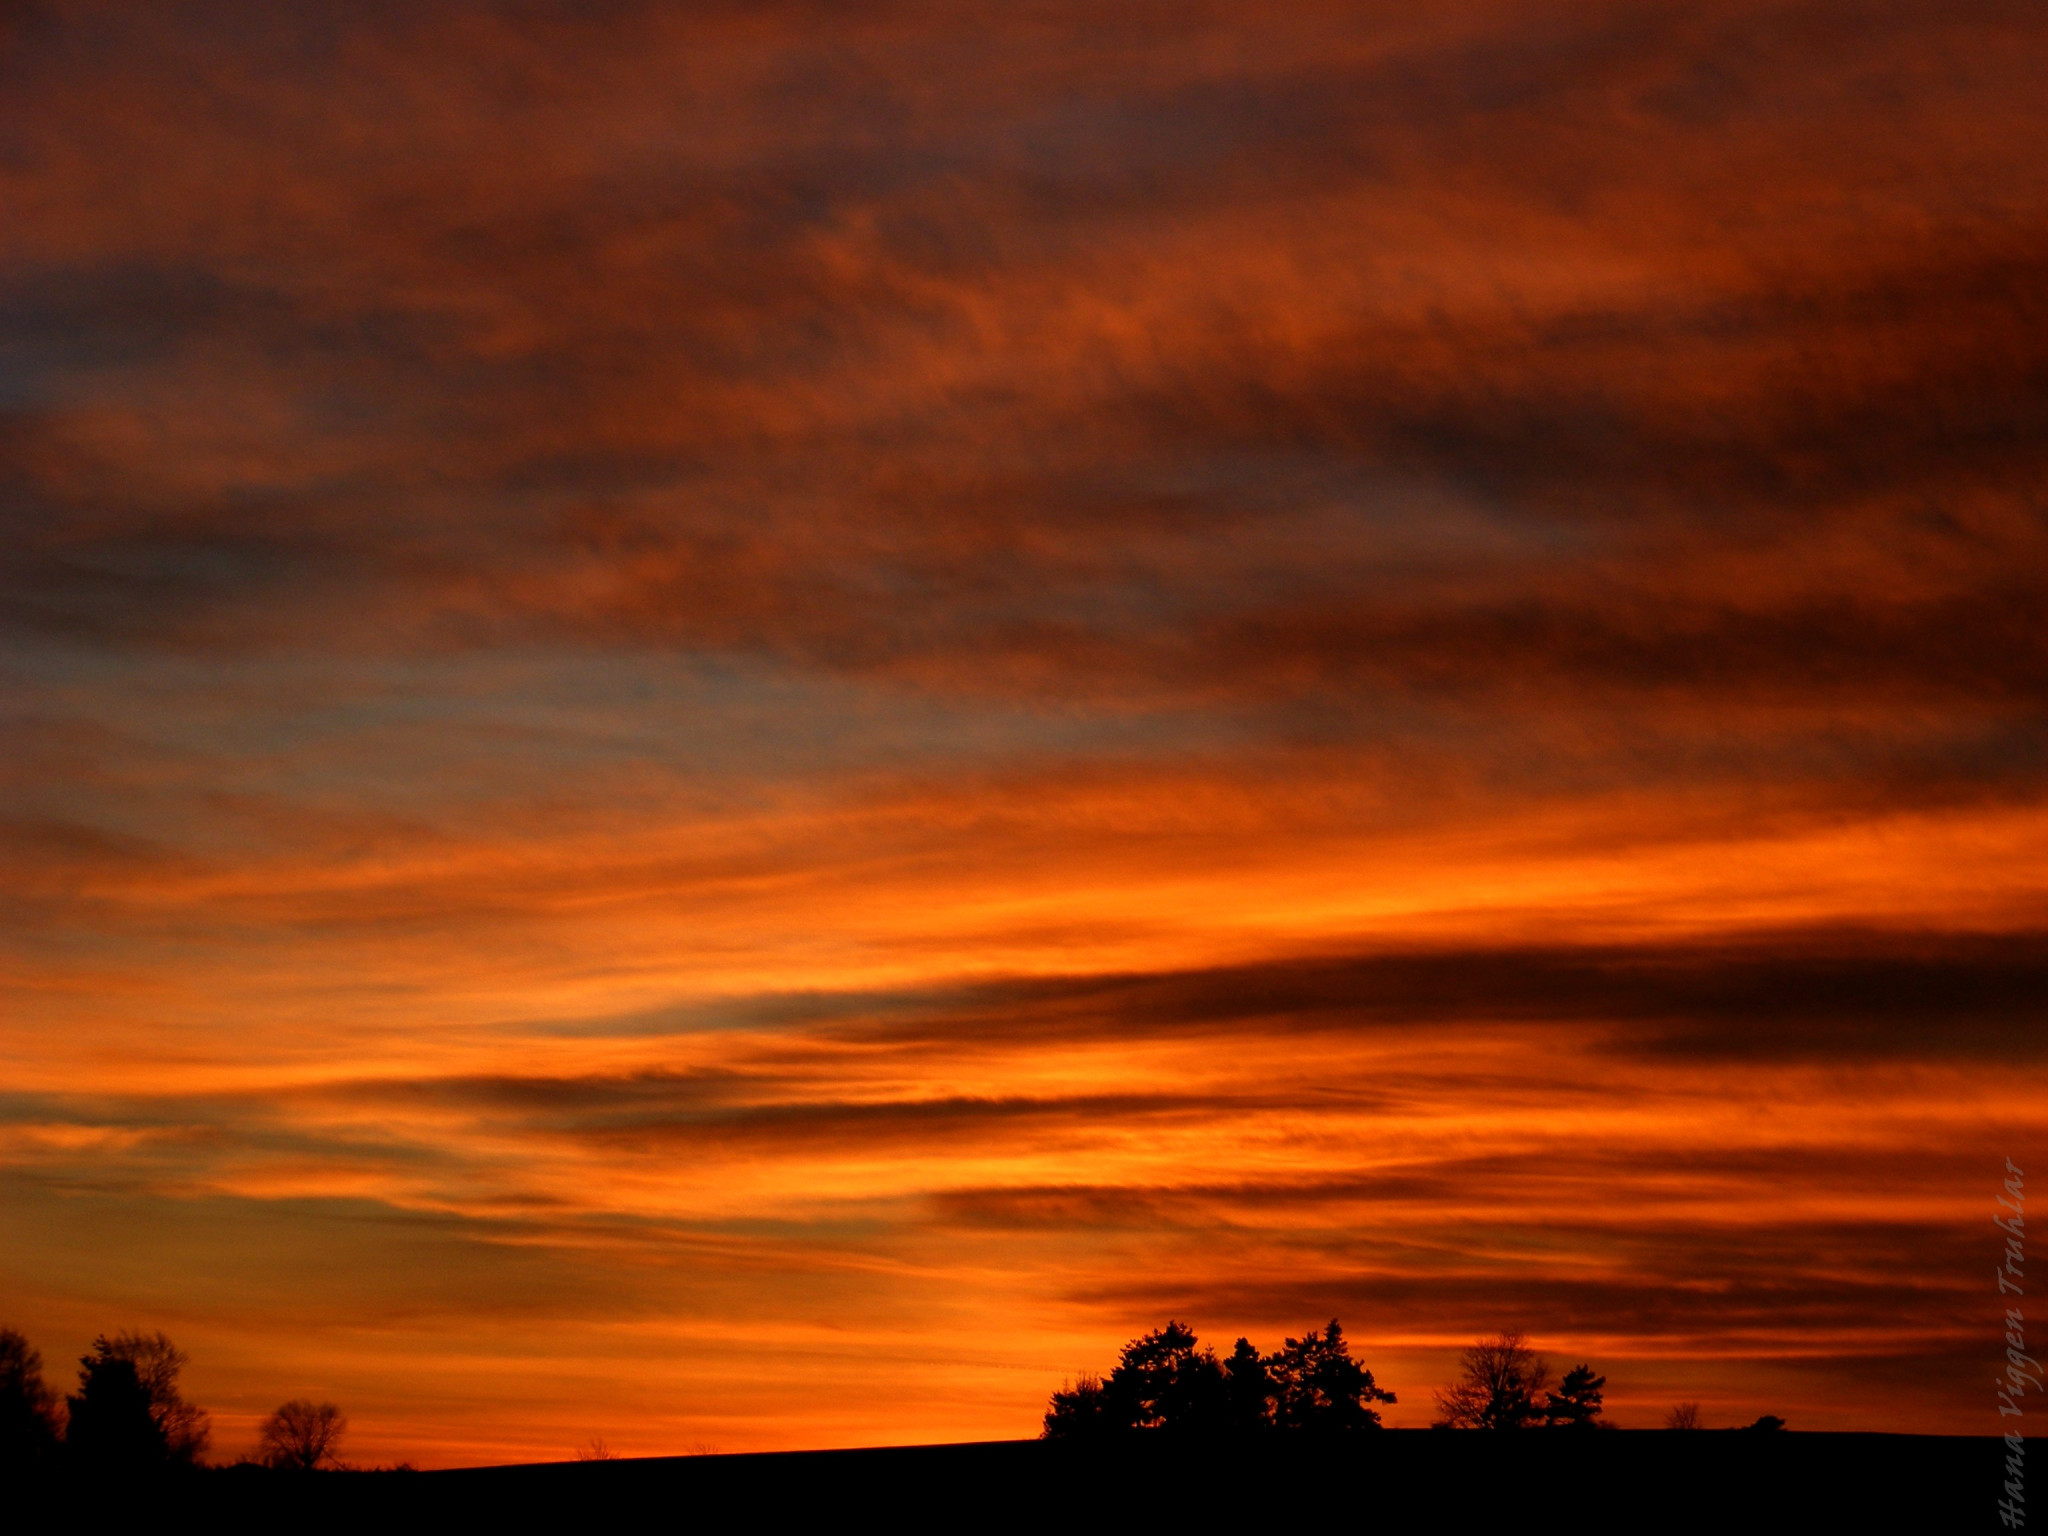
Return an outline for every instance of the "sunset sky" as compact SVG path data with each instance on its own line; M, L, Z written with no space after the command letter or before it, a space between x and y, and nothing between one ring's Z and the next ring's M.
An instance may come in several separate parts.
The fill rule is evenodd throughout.
M1993 1201L2006 1159L2048 1172L2048 20L2038 0L1362 3L641 4L633 0L11 0L0 7L0 1324L27 1332L60 1382L96 1331L166 1329L227 1458L286 1397L339 1401L359 1461L561 1459L594 1435L626 1455L1030 1436L1051 1390L1172 1315L1226 1351L1339 1319L1411 1426L1476 1333L1519 1326L1558 1367L1592 1360L1623 1426L1697 1398L1707 1422L1993 1433Z

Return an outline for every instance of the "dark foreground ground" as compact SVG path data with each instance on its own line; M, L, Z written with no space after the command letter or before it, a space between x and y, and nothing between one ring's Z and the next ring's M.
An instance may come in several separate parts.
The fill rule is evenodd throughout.
M885 1526L970 1530L1458 1530L1620 1532L1671 1530L1953 1532L2000 1529L1995 1508L2005 1480L2004 1444L1996 1439L1713 1431L1514 1435L1389 1430L1329 1446L1287 1444L1261 1449L1162 1444L1148 1437L1110 1451L1028 1442L533 1465L427 1473L280 1475L246 1469L205 1473L153 1492L150 1502L184 1528L255 1529L765 1530ZM2048 1505L2048 1448L2035 1441L2039 1492ZM72 1489L92 1503L109 1491Z

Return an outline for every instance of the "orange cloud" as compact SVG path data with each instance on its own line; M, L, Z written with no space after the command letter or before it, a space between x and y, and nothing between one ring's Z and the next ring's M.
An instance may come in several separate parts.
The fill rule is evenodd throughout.
M0 21L7 100L0 348L0 1271L12 1314L52 1359L129 1322L173 1331L230 1438L302 1391L344 1400L370 1454L438 1462L561 1454L595 1433L628 1452L1027 1434L1047 1390L1168 1313L1269 1340L1337 1313L1416 1415L1466 1335L1508 1324L1608 1368L1617 1417L1649 1423L1679 1397L1813 1427L1907 1428L1886 1373L1928 1384L1922 1427L1976 1429L1973 1234L1996 1166L2039 1145L2047 560L2042 526L2047 29L2024 7L1718 2L1701 8L1305 5L1250 27L1237 7L659 7L129 8L58 0Z

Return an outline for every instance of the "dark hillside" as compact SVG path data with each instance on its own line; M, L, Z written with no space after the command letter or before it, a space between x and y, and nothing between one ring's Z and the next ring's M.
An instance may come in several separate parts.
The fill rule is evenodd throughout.
M929 1527L1067 1530L1113 1520L1145 1531L1172 1525L1283 1530L1294 1520L1333 1517L1360 1528L1430 1531L1482 1528L1630 1532L1719 1526L1734 1531L1966 1531L1995 1529L2005 1447L1993 1438L1780 1433L1619 1431L1583 1435L1466 1433L1389 1430L1323 1444L1219 1449L1143 1436L1113 1447L1076 1447L1038 1441L530 1465L424 1473L282 1475L243 1470L197 1474L158 1494L190 1517L223 1525L369 1523L405 1528L421 1523L516 1529L560 1523L582 1529L777 1528L792 1522L911 1523Z

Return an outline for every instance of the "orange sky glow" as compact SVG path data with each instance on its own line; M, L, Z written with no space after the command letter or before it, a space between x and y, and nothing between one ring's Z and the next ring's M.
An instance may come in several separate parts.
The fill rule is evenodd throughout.
M1696 1399L1709 1422L1990 1433L1991 1195L2048 1135L2048 22L2029 4L1714 0L1704 5L1014 4L41 3L0 8L0 1304L58 1370L103 1329L165 1328L229 1458L286 1397L341 1402L358 1461L560 1459L595 1435L626 1455L1033 1435L1048 1392L1167 1317L1269 1347L1335 1315L1412 1426L1475 1334L1523 1328L1556 1367L1592 1360L1624 1426Z

